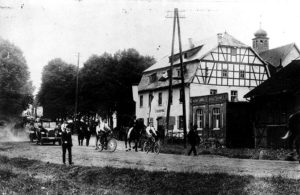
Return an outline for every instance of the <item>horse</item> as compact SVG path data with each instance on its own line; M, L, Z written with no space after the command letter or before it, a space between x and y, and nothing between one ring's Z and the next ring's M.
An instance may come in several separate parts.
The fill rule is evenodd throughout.
M288 130L284 137L281 138L284 139L288 139L289 147L290 150L293 151L293 145L295 144L297 155L298 153L299 162L300 164L300 111L297 112L289 116L288 123Z
M135 124L134 127L127 129L127 136L125 140L125 146L127 149L127 142L129 146L129 150L131 150L131 142L133 141L135 144L135 146L133 147L137 153L137 149L143 135L145 131L145 126L142 120L137 119Z

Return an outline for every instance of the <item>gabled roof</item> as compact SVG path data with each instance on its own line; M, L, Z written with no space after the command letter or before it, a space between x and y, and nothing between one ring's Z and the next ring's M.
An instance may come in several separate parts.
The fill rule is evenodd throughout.
M271 77L267 80L252 90L244 96L245 98L261 96L266 95L273 95L287 92L294 93L295 93L300 90L300 60L294 60L289 64L276 73Z
M144 73L142 77L138 86L138 91L143 91L157 89L167 88L169 86L169 82L168 78L166 81L159 81L158 79L161 78L162 77L164 72L160 71L159 70L156 74L158 78L157 81L150 83L149 80L149 76L154 73L148 72ZM196 66L194 62L193 65L188 65L190 66L186 67L186 71L184 75L184 81L185 83L189 83L192 82L192 79L197 67L197 64ZM178 85L181 84L181 81L177 79L173 79L172 83L173 87Z
M196 49L199 48L198 52L191 56L185 59L183 59L183 62L198 60L202 59L207 53L213 50L219 45L229 46L234 47L244 47L248 48L250 47L241 42L226 32L225 32L220 39L220 41L218 40L218 36L216 35L207 39L197 42L194 43L195 47L192 49ZM166 55L160 60L156 63L144 71L145 72L153 71L153 70L165 68L170 66L169 57L169 55ZM187 45L182 48L183 53L188 52L191 50L188 45ZM178 64L180 62L179 59L175 59L174 64ZM178 55L178 53L177 52L174 56Z
M272 49L259 53L259 54L262 58L273 66L277 68L278 67L282 64L281 63L280 61L284 61L284 60L291 51L294 47L295 48L299 51L295 43L291 43L283 46Z
M222 36L216 35L207 39L194 43L195 47L191 48L187 47L188 46L183 47L183 54L184 55L183 62L187 65L185 67L187 71L185 72L184 77L185 83L191 83L196 73L197 67L197 61L199 61L204 57L214 50L220 45L233 47L240 48L250 48L254 52L255 52L252 48L234 38L234 37L225 32ZM161 78L164 71L168 70L170 66L169 57L167 54L166 56L150 67L144 71L143 75L140 82L138 86L138 91L145 91L149 90L165 88L169 86L169 81L160 81L158 80L154 82L150 82L149 76L154 73L156 73L157 78ZM174 60L174 69L178 68L180 63L179 54L175 53L173 58ZM180 80L173 80L173 86L179 85L181 83ZM256 56L263 61L258 55Z

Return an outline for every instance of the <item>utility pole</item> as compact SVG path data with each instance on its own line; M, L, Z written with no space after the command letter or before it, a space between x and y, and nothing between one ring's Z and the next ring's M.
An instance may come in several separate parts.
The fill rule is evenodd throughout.
M178 12L178 8L176 8L174 9L174 13L173 20L174 18L173 25L173 33L172 40L171 59L170 72L168 76L169 76L169 92L168 101L166 122L167 124L167 130L169 127L170 112L170 108L172 97L172 80L173 75L172 75L174 59L174 44L175 34L176 20L177 20L179 48L180 63L181 73L180 78L181 82L182 98L181 96L183 103L182 102L183 122L184 142L184 148L186 148L187 127L186 122L186 111L185 92L184 73L183 63L182 54L181 35L179 17L180 19Z
M179 48L180 59L181 77L181 81L182 99L182 104L183 118L183 122L184 140L184 148L186 148L186 143L187 131L186 126L187 128L186 119L186 107L185 94L185 90L184 73L183 62L182 55L182 51L181 36L180 25L178 11L177 9L177 20L178 30Z
M79 75L79 65L80 53L78 52L77 68L76 73L76 82L75 97L75 105L74 118L74 122L76 122L77 115L78 109L78 85L79 77L78 79ZM76 123L74 123L75 125L76 128Z
M172 99L172 87L173 67L174 60L173 58L174 52L174 48L175 32L176 20L175 15L175 11L174 9L173 26L172 41L171 52L171 56L170 61L171 59L170 69L168 73L167 73L169 77L169 85L168 96L167 113L166 120L166 124L167 132L169 127L170 111L170 107ZM173 138L173 129L172 131L172 140Z

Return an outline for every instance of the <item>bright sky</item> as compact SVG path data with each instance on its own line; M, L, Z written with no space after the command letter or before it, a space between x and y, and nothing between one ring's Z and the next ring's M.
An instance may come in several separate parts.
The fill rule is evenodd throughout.
M294 42L300 47L300 29L297 22L300 17L299 7L300 3L296 1L280 0L192 0L188 1L174 0L97 0L0 0L0 36L10 41L22 49L31 73L31 78L36 88L40 87L42 69L50 60L58 57L69 63L77 64L77 53L80 52L80 66L93 54L101 54L105 52L113 53L121 49L135 48L143 55L150 55L158 59L165 55L170 54L172 29L172 19L166 18L167 12L177 8L185 11L180 14L186 16L181 21L182 42L186 45L188 38L199 40L216 35L217 33L226 31L242 42L251 46L254 32L259 29L260 21L262 24L262 28L267 31L270 41L270 48Z

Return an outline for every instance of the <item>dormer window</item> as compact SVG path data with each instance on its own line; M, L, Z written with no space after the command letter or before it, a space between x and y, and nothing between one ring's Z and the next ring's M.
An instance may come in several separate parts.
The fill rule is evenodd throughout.
M184 53L184 58L187 59L188 58L188 54L186 53Z
M158 74L154 73L150 75L149 78L150 83L152 83L156 81L157 79L157 75Z

